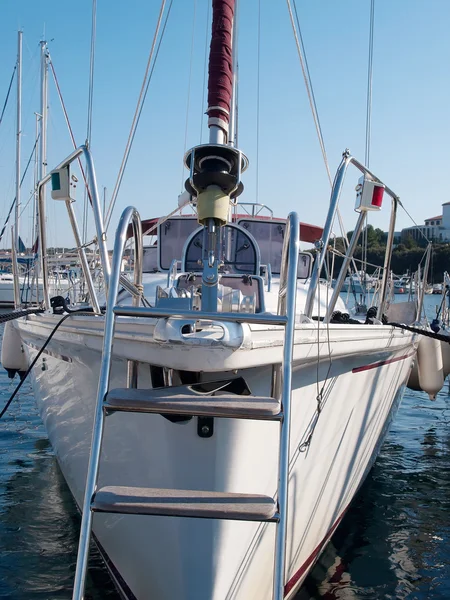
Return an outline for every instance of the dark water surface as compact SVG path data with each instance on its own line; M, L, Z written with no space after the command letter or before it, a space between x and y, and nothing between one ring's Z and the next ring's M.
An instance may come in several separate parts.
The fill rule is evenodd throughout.
M404 599L413 600L450 599L450 399L447 382L434 403L425 394L407 391L376 464L333 537L322 558L308 578L297 600L331 599L352 600ZM76 508L59 469L36 409L30 387L27 383L0 423L0 600L37 600L70 599L75 568L79 521ZM97 552L92 550L86 599L119 600ZM0 404L7 400L15 387L0 368ZM429 310L437 303L436 297L426 297Z

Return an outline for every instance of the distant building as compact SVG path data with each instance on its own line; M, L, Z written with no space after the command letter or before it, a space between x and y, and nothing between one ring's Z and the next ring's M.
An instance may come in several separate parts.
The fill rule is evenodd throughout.
M417 241L423 240L423 235L430 240L441 242L445 242L450 241L450 202L442 203L442 214L425 219L424 225L413 226L403 229L401 233L401 239L403 243L408 237L410 237Z

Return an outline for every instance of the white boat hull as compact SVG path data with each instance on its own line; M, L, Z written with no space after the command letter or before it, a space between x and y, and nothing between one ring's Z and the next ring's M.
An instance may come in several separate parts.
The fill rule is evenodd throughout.
M19 280L20 288L19 297L22 304L37 302L38 300L42 301L43 295L43 287L42 280L39 280L39 290L37 295L36 290L36 285L31 286L31 280L25 279L21 277ZM0 279L0 307L7 308L14 308L14 286L13 279ZM62 279L57 282L50 280L49 285L49 290L50 296L65 295L73 288L73 283L66 279Z
M294 355L287 553L286 598L295 593L342 517L373 462L392 415L403 394L415 350L413 336L381 326L339 326L321 327L318 358L317 324L302 327L297 331ZM140 600L271 600L275 525L246 522L95 514L93 531L113 573L126 596ZM277 423L214 419L214 435L207 439L197 436L197 417L183 423L173 423L159 415L121 414L107 417L101 464L99 485L116 485L276 494L279 427ZM62 326L33 370L34 392L49 436L64 475L78 506L82 506L100 364L102 319L77 318ZM252 341L233 351L218 344L193 348L153 342L153 324L133 326L126 320L117 328L111 387L125 387L126 358L137 358L146 363L202 371L206 380L242 375L254 395L270 395L271 365L281 359L280 329L251 328ZM54 326L56 317L34 317L19 322L21 337L31 360ZM140 364L139 387L151 387L149 365Z

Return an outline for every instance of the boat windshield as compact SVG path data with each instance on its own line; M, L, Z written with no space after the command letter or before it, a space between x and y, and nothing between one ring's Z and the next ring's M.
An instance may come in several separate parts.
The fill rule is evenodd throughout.
M157 258L157 245L151 246L144 246L143 251L143 273L152 273L158 271Z
M280 275L284 234L286 226L285 222L280 221L256 219L239 219L238 224L250 233L255 239L259 247L261 264L270 264L273 275Z
M185 243L190 234L199 227L197 217L177 217L169 219L159 226L158 244L159 254L159 268L163 270L169 270L173 260L181 260Z

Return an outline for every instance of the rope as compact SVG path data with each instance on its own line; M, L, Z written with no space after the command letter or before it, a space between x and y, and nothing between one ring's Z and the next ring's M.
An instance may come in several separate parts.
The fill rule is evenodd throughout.
M127 142L115 186L113 190L107 215L105 221L105 229L108 228L117 198L132 145L134 137L138 124L141 110L144 103L148 87L151 77L150 69L161 23L164 11L166 0L162 0L160 10L154 35L141 88L132 122Z
M0 124L2 122L7 105L15 74L17 67L17 63L14 67L13 72L11 78L6 96L6 97L0 117Z
M398 323L392 323L388 322L387 325L397 328L402 329L428 337L439 340L440 341L445 342L450 344L450 336L447 336L440 334L428 331L429 330L419 329L419 328Z
M74 315L85 316L93 316L95 313L84 311L75 311L74 313L70 313L61 318L52 331L43 345L38 352L35 358L32 362L19 383L12 394L8 400L0 413L0 420L4 415L26 379L38 360L53 337L57 330L64 321L68 318ZM41 312L44 312L41 308Z
M38 314L46 311L41 308L31 308L29 309L23 309L11 311L7 313L0 314L0 324L10 321L32 314Z

